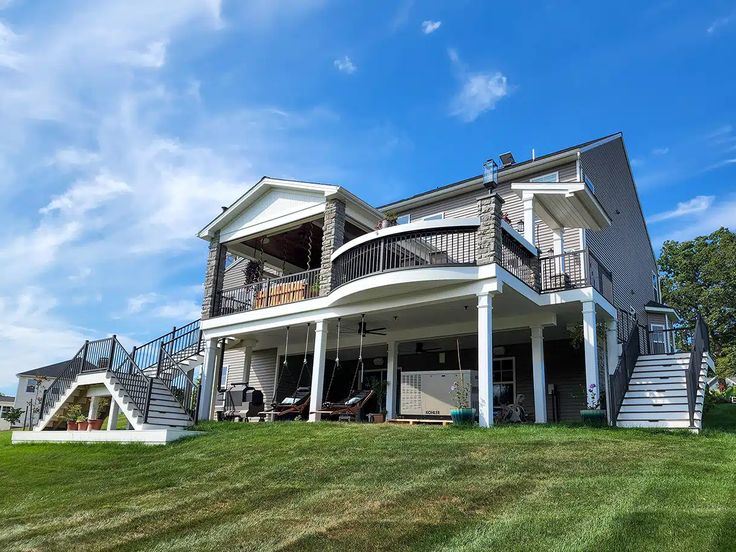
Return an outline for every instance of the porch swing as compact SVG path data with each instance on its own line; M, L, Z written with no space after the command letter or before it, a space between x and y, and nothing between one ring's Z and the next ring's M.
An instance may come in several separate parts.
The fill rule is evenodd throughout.
M364 378L363 341L365 334L365 314L361 314L360 339L358 358L354 372L350 391L344 401L334 402L324 402L319 410L314 412L323 416L348 421L356 421L360 419L363 409L375 392L371 389L364 389ZM326 396L329 397L335 374L339 368L340 330L341 322L338 318L336 358ZM360 374L360 381L358 382L358 374Z
M301 386L303 373L307 372L308 382L310 377L307 358L310 324L307 323L306 339L304 357L297 381L295 390L289 395L277 403L277 393L280 386L283 375L288 369L288 356L289 334L290 327L286 327L284 358L273 392L270 410L259 413L260 418L264 420L269 418L273 420L292 420L298 418L304 419L308 411L309 403L311 395L311 386Z

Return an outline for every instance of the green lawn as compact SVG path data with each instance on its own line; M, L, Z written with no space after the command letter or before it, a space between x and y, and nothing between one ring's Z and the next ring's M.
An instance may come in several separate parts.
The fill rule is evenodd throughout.
M636 430L593 430L580 427L502 427L493 430L341 424L206 424L207 435L164 447L93 445L10 445L10 433L0 433L0 550L301 550L530 550L732 550L736 548L736 405L720 405L707 414L717 428L697 435Z

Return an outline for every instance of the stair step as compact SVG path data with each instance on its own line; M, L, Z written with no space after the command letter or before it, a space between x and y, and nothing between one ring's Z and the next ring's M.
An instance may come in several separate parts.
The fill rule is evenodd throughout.
M678 370L672 369L666 369L656 370L648 368L635 368L631 376L633 377L685 377L687 371L683 369Z
M616 422L616 426L624 428L658 428L681 429L690 429L689 420L685 421L672 421L674 420L658 421L632 420L622 420ZM696 427L700 429L700 424L696 421Z
M656 384L656 385L664 383L668 384L679 383L686 383L686 378L682 375L678 376L671 376L641 377L633 376L628 384L633 385Z
M622 404L619 415L622 413L632 413L645 412L650 413L655 417L659 417L657 413L664 412L682 412L689 413L689 408L687 403L663 404L656 404L651 403L647 404Z
M689 411L679 412L662 412L658 411L642 412L620 412L617 419L621 421L633 420L656 421L679 420L689 420ZM695 419L698 420L701 418L702 414L696 411L695 415Z
M652 354L640 355L638 359L651 360L660 360L683 359L689 359L690 355L690 352L678 352L676 353L668 353Z

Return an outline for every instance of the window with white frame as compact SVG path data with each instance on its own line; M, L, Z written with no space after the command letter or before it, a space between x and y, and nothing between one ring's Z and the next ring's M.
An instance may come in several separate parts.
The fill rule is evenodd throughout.
M660 297L658 281L658 277L656 273L652 272L652 284L654 295L654 300L659 302L661 301Z
M444 219L444 212L438 212L440 213L436 213L429 215L424 216L419 218L418 220L423 221L440 220Z
M223 364L221 371L220 378L220 387L223 388L227 386L228 381L229 365L227 364Z
M515 357L503 357L493 359L493 406L498 407L505 405L514 403L516 396L515 369Z
M33 393L36 391L37 381L34 379L28 378L26 384L26 393Z
M550 182L559 182L559 172L555 171L547 174L542 175L532 178L530 178L529 182L541 183Z
M404 215L398 216L396 220L396 223L400 225L402 224L406 224L410 222L410 217L409 213Z

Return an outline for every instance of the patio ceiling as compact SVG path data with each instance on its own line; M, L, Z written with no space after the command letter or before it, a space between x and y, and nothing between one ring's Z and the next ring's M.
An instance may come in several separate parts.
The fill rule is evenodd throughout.
M610 225L611 220L593 193L585 182L543 183L512 183L511 187L519 196L523 200L533 198L535 214L551 228L586 228L594 230L601 230Z

